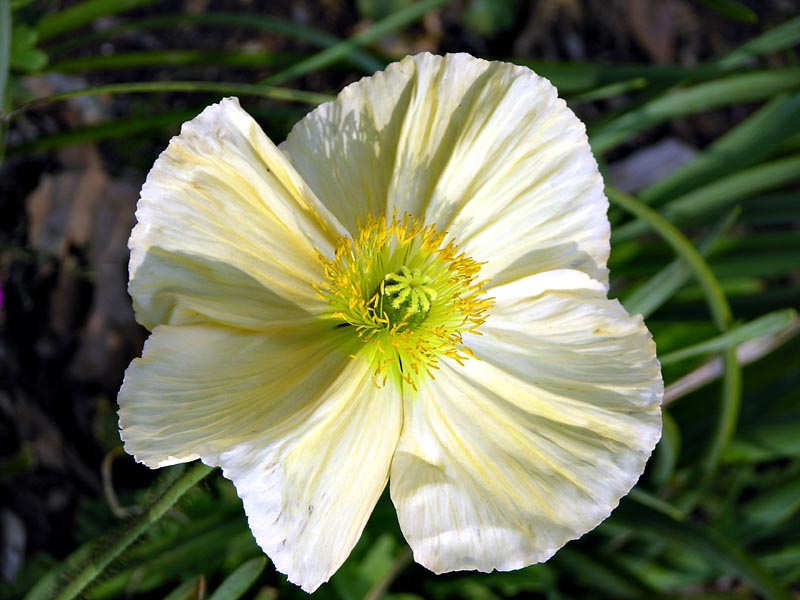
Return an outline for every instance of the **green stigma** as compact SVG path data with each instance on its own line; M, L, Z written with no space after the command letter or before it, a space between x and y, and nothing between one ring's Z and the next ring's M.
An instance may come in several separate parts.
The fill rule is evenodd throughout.
M402 325L408 328L414 328L424 321L431 309L431 303L437 298L437 292L431 285L432 279L422 273L420 269L410 269L405 266L401 266L398 272L390 273L384 276L380 290L381 296L379 305L392 325Z

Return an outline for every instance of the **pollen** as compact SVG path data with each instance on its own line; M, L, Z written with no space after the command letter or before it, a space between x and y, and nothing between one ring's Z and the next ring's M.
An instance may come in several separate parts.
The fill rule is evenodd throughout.
M447 239L447 234L408 215L399 220L396 215L391 217L369 218L353 237L344 237L339 240L333 258L322 257L325 279L316 289L328 303L329 309L325 316L340 333L360 342L353 354L365 356L374 362L374 380L380 388L390 381L416 389L421 377L433 375L440 357L448 357L461 364L475 357L463 341L463 332L481 333L477 330L484 323L493 302L483 294L485 282L479 279L481 264L459 252L455 242Z

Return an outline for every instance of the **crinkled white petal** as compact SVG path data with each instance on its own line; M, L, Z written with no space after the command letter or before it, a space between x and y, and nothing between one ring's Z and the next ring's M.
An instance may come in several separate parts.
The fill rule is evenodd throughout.
M507 63L483 61L462 53L441 57L422 53L403 60L344 89L336 100L313 111L294 128L282 148L312 189L351 232L365 214L409 213L451 234L464 252L484 265L482 276L500 284L534 272L567 268L580 270L607 284L606 263L609 251L609 224L606 216L607 204L597 166L589 148L583 124L571 112L551 84L528 69Z
M130 289L139 322L151 329L160 324L216 322L254 330L296 317L298 311L316 311L320 304L310 283L323 279L317 252L330 252L342 230L280 151L233 98L206 108L198 117L186 123L157 160L144 184L136 213L138 222L131 236Z
M127 451L149 466L155 467L200 458L209 465L222 467L242 498L250 526L259 545L290 580L310 592L329 579L351 551L387 481L391 457L398 440L402 419L402 404L398 391L390 386L379 390L371 383L372 369L366 360L348 357L333 336L321 334L318 326L310 325L273 336L205 326L157 327L146 345L143 358L135 361L128 370L119 396L121 433Z
M638 479L660 435L660 401L663 390L654 344L640 317L629 317L618 302L605 299L603 286L580 273L563 272L548 282L546 273L497 288L497 303L479 336L464 336L477 357L461 366L443 359L435 379L423 385L417 398L406 402L404 428L392 465L391 491L403 532L414 551L414 559L437 573L460 569L509 570L546 560L568 541L584 534L605 519Z
M336 338L325 334L321 325L310 322L267 333L243 331L225 327L196 325L156 327L146 343L142 357L133 361L127 371L118 397L121 434L126 450L138 460L154 468L216 454L240 443L252 440L263 431L289 419L301 422L319 401L351 361L337 345Z

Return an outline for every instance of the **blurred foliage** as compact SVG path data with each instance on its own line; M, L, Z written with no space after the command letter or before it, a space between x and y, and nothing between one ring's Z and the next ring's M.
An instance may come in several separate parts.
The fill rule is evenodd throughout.
M790 598L800 593L800 330L796 309L800 301L800 74L796 49L800 39L800 16L765 30L729 53L692 65L541 61L518 55L509 58L549 78L587 123L590 140L609 182L618 163L668 133L670 123L685 128L717 110L727 124L678 168L639 187L632 196L609 187L613 240L611 260L612 291L632 312L644 313L658 343L666 384L664 435L642 480L607 521L545 563L509 573L432 575L412 562L387 494L381 499L357 547L340 571L314 595L322 599L509 598ZM392 59L378 41L410 31L431 10L444 10L445 1L355 0L364 25L348 39L279 18L215 12L179 16L151 10L139 19L125 14L152 4L145 0L88 0L40 15L29 2L0 0L0 96L4 101L3 131L43 106L79 96L128 93L130 113L12 140L5 154L19 158L85 143L144 144L142 164L128 164L144 170L167 135L220 94L248 94L257 99L248 108L276 140L309 108L336 93L343 74L370 74ZM139 527L146 532L86 591L87 598L305 598L264 557L251 536L233 487L216 473L187 491L165 517L151 525L152 509L175 484L188 476L183 467L170 467L147 489L123 485L119 500L126 514L121 523L105 496L85 500L75 520L74 554L64 561L45 553L29 557L12 582L0 582L0 598L48 598L63 586L64 577L91 568L109 547ZM288 40L253 52L244 47L103 53L96 48L119 37L178 25L191 28L211 25L231 32L249 27ZM470 35L494 37L513 28L523 2L464 0L450 16ZM40 98L20 83L23 75L43 70L50 75L105 73L108 79L86 79L81 86ZM701 0L696 5L740 23L753 23L757 16L743 1ZM9 480L32 464L22 449L15 460L0 465L0 477ZM142 69L158 70L161 78L148 83L114 76L142 78ZM171 92L183 94L174 106L156 99ZM87 31L89 25L113 16L113 26ZM234 78L217 75L222 68L245 70Z

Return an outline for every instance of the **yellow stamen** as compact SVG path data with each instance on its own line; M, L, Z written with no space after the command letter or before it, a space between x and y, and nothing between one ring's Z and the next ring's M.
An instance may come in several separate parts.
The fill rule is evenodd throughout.
M317 289L330 305L328 317L334 321L334 326L351 325L354 337L377 350L370 353L375 363L374 380L382 385L391 379L399 384L405 383L416 389L420 377L437 369L437 360L444 355L461 364L474 355L462 342L462 331L477 332L493 302L482 295L484 282L477 280L481 265L458 251L456 245L432 226L425 226L413 217L405 215L402 220L370 217L354 237L339 239L333 260L322 257L325 280Z

